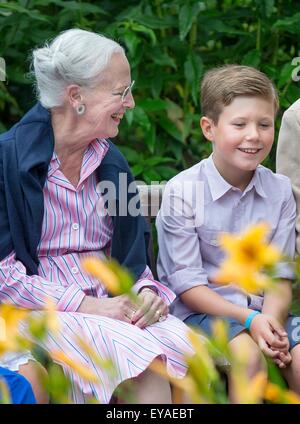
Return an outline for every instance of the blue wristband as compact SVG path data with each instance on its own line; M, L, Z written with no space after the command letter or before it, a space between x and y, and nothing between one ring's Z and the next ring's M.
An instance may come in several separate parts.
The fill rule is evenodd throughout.
M250 330L250 328L252 321L256 315L260 314L260 312L258 311L254 311L250 313L246 319L244 325L246 328L246 329Z

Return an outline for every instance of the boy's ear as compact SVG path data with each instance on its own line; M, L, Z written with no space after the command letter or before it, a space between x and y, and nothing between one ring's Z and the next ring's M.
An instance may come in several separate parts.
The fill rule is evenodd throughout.
M206 116L202 116L200 120L200 126L202 130L204 137L210 141L214 141L213 132L213 128L214 124L212 120Z

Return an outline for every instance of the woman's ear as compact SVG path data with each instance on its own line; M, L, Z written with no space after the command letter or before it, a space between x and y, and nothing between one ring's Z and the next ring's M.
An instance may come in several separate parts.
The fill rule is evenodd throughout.
M82 97L80 93L80 88L78 85L72 84L74 85L69 85L67 88L67 95L69 102L73 108L75 108L80 104L82 103Z
M208 116L202 116L200 120L200 126L202 130L203 134L205 138L212 142L214 141L213 131L214 125L213 120L207 117Z

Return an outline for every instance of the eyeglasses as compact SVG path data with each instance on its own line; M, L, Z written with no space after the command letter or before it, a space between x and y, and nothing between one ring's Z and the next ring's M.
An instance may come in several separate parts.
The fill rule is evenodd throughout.
M129 93L129 91L130 93L135 82L135 80L133 80L129 86L125 88L123 92L121 93L113 93L113 95L120 95L121 97L121 101L124 102L126 98Z

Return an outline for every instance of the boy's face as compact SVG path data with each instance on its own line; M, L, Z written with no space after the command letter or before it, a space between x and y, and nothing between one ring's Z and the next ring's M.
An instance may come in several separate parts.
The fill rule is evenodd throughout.
M272 101L257 97L241 96L235 98L230 105L224 107L216 125L208 117L203 117L201 121L201 127L206 138L213 142L214 146L214 152L213 156L215 164L221 174L226 179L227 174L232 179L237 179L236 186L239 186L239 175L242 178L252 177L253 172L260 163L264 160L271 150L274 138L274 106ZM228 181L234 185L235 181Z

